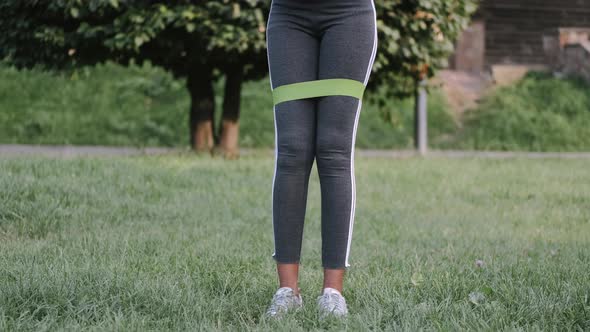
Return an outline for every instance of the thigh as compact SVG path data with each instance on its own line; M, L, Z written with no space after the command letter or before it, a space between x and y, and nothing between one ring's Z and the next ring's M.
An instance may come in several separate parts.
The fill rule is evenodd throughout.
M341 20L326 31L321 42L320 51L320 58L319 79L340 78L345 78L359 81L366 85L371 72L377 46L374 10L371 8ZM317 107L317 149L325 149L347 154L354 148L354 139L361 105L361 101L355 98L346 96L327 96L319 99Z
M267 26L267 51L271 86L273 89L279 86L306 81L316 80L318 76L319 55L319 51L320 44L318 39L297 23L299 18L291 15L277 6L273 4Z
M273 4L267 28L267 46L270 82L273 89L279 86L307 81L316 80L318 76L319 46L319 40L300 26L297 22L298 18L292 16L287 12L278 8ZM316 113L316 99L303 99L284 102L276 105L274 109L275 115L275 132L277 151L279 157L303 153L307 156L313 153L315 143Z
M346 78L360 81L366 85L368 81L376 53L377 43L376 26L374 10L372 7L341 19L326 30L322 38L320 46L319 72L318 75L319 79L340 78Z

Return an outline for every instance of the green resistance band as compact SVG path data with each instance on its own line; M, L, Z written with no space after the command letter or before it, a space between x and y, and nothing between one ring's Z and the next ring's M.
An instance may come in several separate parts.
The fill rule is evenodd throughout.
M273 99L274 105L288 101L301 99L337 95L350 96L361 100L365 89L364 83L355 80L347 79L324 79L320 80L309 81L279 86L273 90Z

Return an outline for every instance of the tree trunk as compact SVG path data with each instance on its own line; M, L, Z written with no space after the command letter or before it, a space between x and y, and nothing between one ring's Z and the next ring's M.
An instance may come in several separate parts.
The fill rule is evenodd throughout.
M189 91L191 99L190 115L189 120L190 142L192 148L198 152L211 152L214 145L214 123L213 119L215 106L214 101L213 79L211 69L200 67L195 67L189 73L187 79L187 87Z
M239 157L239 149L238 145L239 135L239 123L240 103L241 91L243 79L243 69L240 67L237 68L233 68L226 73L226 78L223 108L222 121L220 131L220 140L218 150L227 158L233 159Z

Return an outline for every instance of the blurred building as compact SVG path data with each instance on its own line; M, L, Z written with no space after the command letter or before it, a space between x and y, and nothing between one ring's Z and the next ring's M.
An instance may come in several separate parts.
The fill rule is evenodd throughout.
M546 68L559 71L580 73L590 78L590 0L482 0L480 8L474 17L471 25L458 40L455 53L450 60L451 69L470 72L491 72L495 80L512 80L512 76L520 76L529 69L539 69Z

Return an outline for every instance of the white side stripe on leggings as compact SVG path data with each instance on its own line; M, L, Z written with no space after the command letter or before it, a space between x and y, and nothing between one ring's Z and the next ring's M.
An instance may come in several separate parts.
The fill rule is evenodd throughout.
M351 209L349 223L349 230L347 247L345 261L345 267L349 267L349 257L353 230L356 201L356 190L354 170L354 150L359 117L362 106L362 100L359 100L356 112L351 144L351 155L350 159L351 165L350 167L351 171L351 190L352 194L351 201ZM373 0L372 3L375 23L373 49L365 77L364 84L366 86L368 82L375 58L377 49L377 31L376 12Z
M271 199L271 223L273 226L273 242L274 240L274 199L275 183L277 170L278 148L278 139L277 135L278 135L276 122L276 110L273 105L273 116L275 135L275 164L272 184ZM269 74L269 78L271 91L273 90L272 77L270 67L270 63L268 41L268 30L270 19L272 12L272 2L271 0L270 10L267 22L266 36L267 46L267 58ZM274 257L276 254L276 243L273 245L274 249L272 256Z

